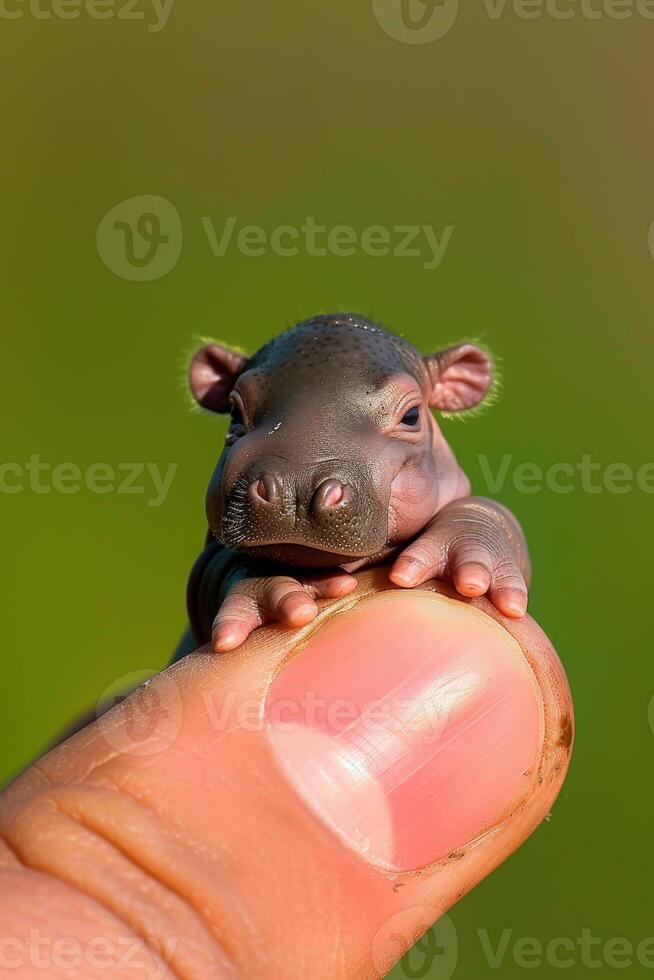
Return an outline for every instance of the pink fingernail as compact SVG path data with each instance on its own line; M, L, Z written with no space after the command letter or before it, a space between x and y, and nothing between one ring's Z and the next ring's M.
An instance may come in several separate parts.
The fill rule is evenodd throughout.
M225 628L218 628L212 635L212 643L220 647L234 642L236 637L236 636L233 630Z
M417 576L420 570L420 566L415 562L407 560L402 560L395 565L392 570L393 579L408 583L412 582Z
M534 780L542 748L543 732L542 700L533 674L516 641L488 616L461 603L432 594L389 592L361 601L355 608L334 617L312 637L307 646L280 671L271 687L266 706L268 739L286 776L314 815L371 863L401 871L421 868L458 850L508 815Z

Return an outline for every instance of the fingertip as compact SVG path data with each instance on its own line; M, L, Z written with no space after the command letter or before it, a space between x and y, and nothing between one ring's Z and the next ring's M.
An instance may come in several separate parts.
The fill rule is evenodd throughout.
M526 596L521 593L516 591L503 593L499 593L493 596L493 601L499 611L509 618L514 619L521 619L526 615L528 600Z
M219 654L228 652L236 648L239 644L230 636L226 637L216 637L212 638L212 650L214 654Z
M289 596L282 604L280 611L282 620L286 625L296 628L306 625L314 619L318 612L317 604L306 594L302 596L300 595Z
M389 579L396 585L409 588L418 584L422 567L418 563L411 559L402 558L398 560L389 572Z
M358 583L354 577L344 572L342 575L336 575L318 583L315 588L315 593L317 598L326 599L333 599L340 598L350 593L356 589Z
M372 678L376 697L395 698L400 682L403 698L416 699L411 711L423 711L425 687L456 677L457 692L465 699L443 717L439 699L433 699L434 718L423 716L412 737L402 739L401 752L391 716L384 724L340 723L337 732L347 731L335 744L331 726L326 737L324 726L296 725L292 732L277 724L269 732L286 776L320 819L367 859L395 870L417 870L451 854L477 838L490 813L510 812L530 784L541 749L540 702L535 694L531 675L505 629L497 631L487 617L477 617L463 603L445 604L414 592L402 597L398 590L365 601L353 616L348 610L317 631L291 664L277 675L269 696L270 717L277 717L282 705L303 704L308 689L322 706L340 703L343 693L357 705L370 704ZM474 779L470 785L455 774L472 770L482 756L487 765L490 752L494 761L490 765L492 780ZM375 662L372 675L359 656L374 636ZM509 717L503 707L507 688L511 691L513 709ZM443 745L447 745L448 767L438 764ZM475 677L458 692L460 676ZM467 830L461 829L462 819L471 821ZM498 804L498 788L507 796ZM514 696L520 697L520 708L513 703Z
M457 579L455 582L455 586L457 590L461 595L469 597L478 597L486 593L488 587L479 581L462 580Z
M246 639L249 632L246 628L238 624L225 623L218 626L212 635L211 645L214 653L218 654L228 652L237 648Z
M491 582L491 575L488 569L478 563L471 563L463 565L455 571L453 578L455 587L460 594L470 597L477 597L485 594L489 589Z

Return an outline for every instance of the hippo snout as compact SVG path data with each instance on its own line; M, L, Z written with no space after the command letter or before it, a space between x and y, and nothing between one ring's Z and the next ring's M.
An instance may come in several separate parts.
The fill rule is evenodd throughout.
M283 463L273 467L268 460L248 468L224 493L223 506L216 510L220 515L220 528L211 527L215 534L228 546L263 554L287 557L287 546L324 553L325 561L331 556L366 557L383 547L387 533L386 513L372 503L379 500L379 494L374 494L370 477L342 464L334 471L324 464L312 470L299 466L295 468Z
M359 496L354 479L330 477L325 478L323 473L314 474L309 480L289 474L257 470L254 475L248 474L245 478L248 482L247 499L250 515L269 534L274 537L287 521L294 525L300 522L326 530L357 517ZM234 502L238 505L239 494L237 489Z
M356 494L353 488L337 479L328 479L321 482L313 493L306 509L312 520L319 521L331 521L338 507L341 511L353 508ZM265 472L252 480L249 487L249 496L253 508L280 514L284 509L284 497L279 478L272 473Z

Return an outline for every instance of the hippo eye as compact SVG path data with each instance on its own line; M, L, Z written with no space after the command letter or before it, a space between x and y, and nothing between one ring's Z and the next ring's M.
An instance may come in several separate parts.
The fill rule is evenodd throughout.
M243 412L241 407L236 401L232 401L230 407L230 423L226 435L226 445L231 445L247 432L247 428L245 424Z
M242 411L238 405L232 403L230 411L230 416L231 424L235 426L242 426L244 423Z
M416 406L407 411L401 420L401 424L411 427L415 427L419 423L420 415L419 408Z

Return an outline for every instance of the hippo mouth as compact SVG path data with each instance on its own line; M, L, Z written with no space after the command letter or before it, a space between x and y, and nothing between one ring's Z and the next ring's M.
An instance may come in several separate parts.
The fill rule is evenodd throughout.
M314 540L299 533L297 537L287 536L243 539L236 541L231 535L222 533L216 537L228 547L253 557L307 567L325 567L369 560L383 551L386 544L386 534L376 541L331 542L319 539Z
M276 534L271 530L249 525L246 529L223 519L219 533L214 528L214 536L227 547L256 558L307 567L326 567L371 560L385 549L387 542L387 527L361 529L351 526L321 533L314 527L307 527L302 520L287 528L280 528Z
M318 544L299 544L285 541L250 544L240 544L237 550L253 558L306 568L317 568L352 565L358 566L362 563L368 565L382 558L386 550L383 545L372 550L362 550L355 553L351 551L336 551Z

